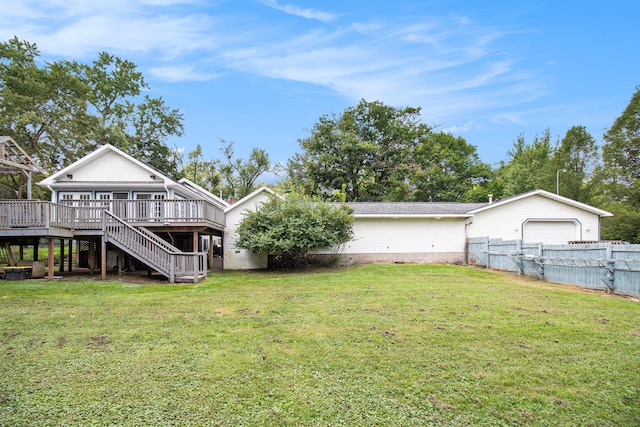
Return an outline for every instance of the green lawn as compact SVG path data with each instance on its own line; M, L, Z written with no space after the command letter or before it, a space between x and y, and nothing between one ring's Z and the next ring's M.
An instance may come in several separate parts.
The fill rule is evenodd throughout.
M0 426L261 426L402 426L445 425L636 426L640 424L640 303L633 300L525 279L515 276L457 266L371 265L352 268L295 273L218 273L199 284L135 284L93 281L0 281Z

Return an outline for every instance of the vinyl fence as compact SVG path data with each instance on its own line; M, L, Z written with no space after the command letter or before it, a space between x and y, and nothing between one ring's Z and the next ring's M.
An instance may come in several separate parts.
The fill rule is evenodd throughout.
M487 237L469 238L467 244L467 264L532 276L552 282L577 285L585 288L598 289L614 293L640 296L640 245L622 244L606 242L560 245L547 245L540 243L528 243L518 240L491 239Z

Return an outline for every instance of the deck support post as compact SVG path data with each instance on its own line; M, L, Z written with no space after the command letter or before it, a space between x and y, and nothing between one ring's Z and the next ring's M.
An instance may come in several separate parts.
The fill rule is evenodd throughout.
M38 261L39 245L40 238L35 238L33 242L33 259L34 261Z
M60 261L59 270L61 273L64 272L64 268L65 250L65 242L64 238L61 238L60 241Z
M53 238L49 238L48 241L48 279L53 281L54 277L54 243L55 243Z
M101 277L103 280L106 279L107 263L107 256L106 237L102 235L101 240Z
M194 231L193 234L193 252L198 252L199 246L199 233L196 231Z
M95 243L96 245L95 239L91 238L88 239L89 245L88 250L88 254L87 258L89 271L92 276L95 272L96 257L95 248Z
M67 271L71 272L72 271L73 257L73 239L69 239L68 254L68 266Z
M122 272L123 265L124 252L123 250L119 250L118 253L117 261L117 265L118 275L122 277L123 271Z

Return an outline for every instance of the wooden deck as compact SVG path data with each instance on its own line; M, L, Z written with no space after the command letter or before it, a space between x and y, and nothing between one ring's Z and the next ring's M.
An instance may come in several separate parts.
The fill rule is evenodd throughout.
M133 226L141 226L153 229L192 231L202 231L206 229L224 230L224 211L218 207L203 200L74 200L63 204L34 200L0 200L0 237L38 237L71 238L75 236L102 234L102 212L107 211Z
M176 281L198 281L207 275L207 252L183 252L164 241L152 232L184 232L193 233L193 247L197 250L199 232L213 234L214 230L223 231L225 219L224 210L203 200L75 200L61 204L35 200L0 200L0 241L11 242L36 241L40 238L49 238L49 265L53 265L53 240L58 239L80 239L84 237L98 238L102 243L101 271L104 278L106 271L107 242L126 252L167 277L172 283ZM48 277L53 278L52 268Z

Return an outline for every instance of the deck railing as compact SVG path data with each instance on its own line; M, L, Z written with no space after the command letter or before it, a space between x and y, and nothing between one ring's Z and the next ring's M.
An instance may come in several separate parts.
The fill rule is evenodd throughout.
M146 233L129 225L108 211L102 211L101 227L104 231L105 240L135 255L138 259L166 276L172 283L178 280L190 280L195 283L202 277L206 277L206 252L180 252L152 233Z
M224 226L224 213L222 209L204 200L72 200L57 204L49 202L33 200L0 200L0 228L43 228L56 227L72 229L97 230L101 228L102 211L109 210L116 216L129 223L168 225L178 224L201 223L212 225Z
M202 223L224 225L224 213L222 209L204 200L80 200L64 201L63 205L75 207L75 215L74 222L77 229L92 229L99 226L102 211L107 210L128 223L162 224L167 225L178 223Z
M10 229L13 228L52 228L52 227L69 229L73 229L73 212L74 208L70 206L59 205L48 202L33 200L0 200L0 228Z

